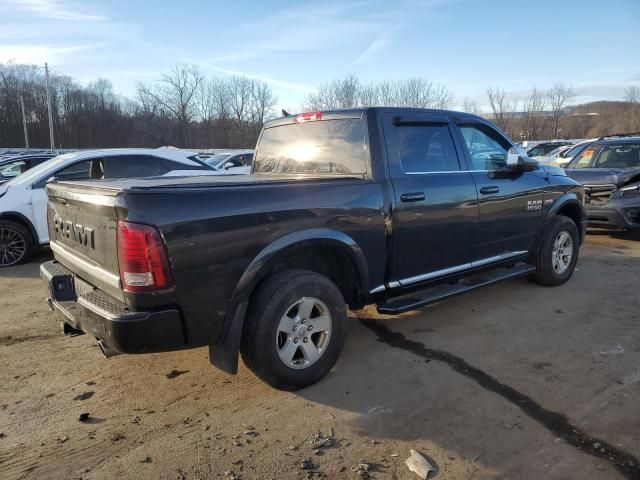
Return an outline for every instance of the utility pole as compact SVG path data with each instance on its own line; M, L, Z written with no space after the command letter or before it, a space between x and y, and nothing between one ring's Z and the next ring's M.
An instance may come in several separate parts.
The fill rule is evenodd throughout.
M48 108L48 112L49 128L50 138L51 152L53 153L55 149L52 114L51 101L50 91L49 84L49 78L48 65L49 64L45 63L45 69L46 91Z
M20 103L22 115L23 125L25 144L26 150L28 153L29 149L29 145L27 127L25 112L24 105L23 97L24 96L20 95Z

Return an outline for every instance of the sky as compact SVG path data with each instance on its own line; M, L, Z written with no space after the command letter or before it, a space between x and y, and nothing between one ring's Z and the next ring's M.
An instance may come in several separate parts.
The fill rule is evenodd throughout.
M622 100L625 88L640 84L640 0L539 0L535 1L471 0L298 1L268 0L199 1L183 0L0 0L0 62L44 64L45 60L55 70L85 82L107 77L120 94L134 97L137 82L152 82L175 64L194 64L209 76L244 75L269 82L278 99L278 106L297 112L306 96L322 83L352 72L365 82L422 76L446 86L454 95L454 107L461 107L466 97L477 99L480 106L486 106L486 87L497 86L522 97L534 87L545 89L560 81L571 85L576 93L574 104L599 99Z

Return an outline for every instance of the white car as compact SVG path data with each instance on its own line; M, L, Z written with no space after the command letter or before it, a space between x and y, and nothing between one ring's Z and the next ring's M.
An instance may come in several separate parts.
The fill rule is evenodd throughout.
M48 180L53 177L63 180L131 178L162 176L224 175L250 173L243 168L214 169L199 159L197 153L173 149L112 149L81 151L61 155L53 158L0 185L0 267L15 265L27 261L35 247L48 244L49 240L46 214L47 202L45 187Z
M223 171L246 174L250 174L254 151L252 150L232 150L234 151L223 152L201 159L208 165L218 171Z

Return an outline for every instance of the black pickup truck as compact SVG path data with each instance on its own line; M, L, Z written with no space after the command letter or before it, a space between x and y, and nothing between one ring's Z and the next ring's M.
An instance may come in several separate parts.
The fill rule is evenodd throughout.
M81 330L95 337L105 354L157 352L208 346L211 362L231 374L237 371L239 351L249 369L274 387L293 390L311 384L326 375L337 360L345 338L347 307L354 309L375 303L381 313L401 313L504 279L527 274L543 285L556 286L572 276L585 230L584 192L581 186L558 169L538 166L488 121L473 115L446 111L390 108L368 108L307 113L278 119L266 124L258 142L251 176L69 181L48 184L48 219L54 260L40 266L50 306L62 314L65 328Z

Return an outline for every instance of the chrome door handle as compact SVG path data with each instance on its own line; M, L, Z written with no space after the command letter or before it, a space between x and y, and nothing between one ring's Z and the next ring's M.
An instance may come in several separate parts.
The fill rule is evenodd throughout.
M412 192L410 193L405 193L400 196L401 201L404 202L416 202L425 200L425 196L424 192Z

